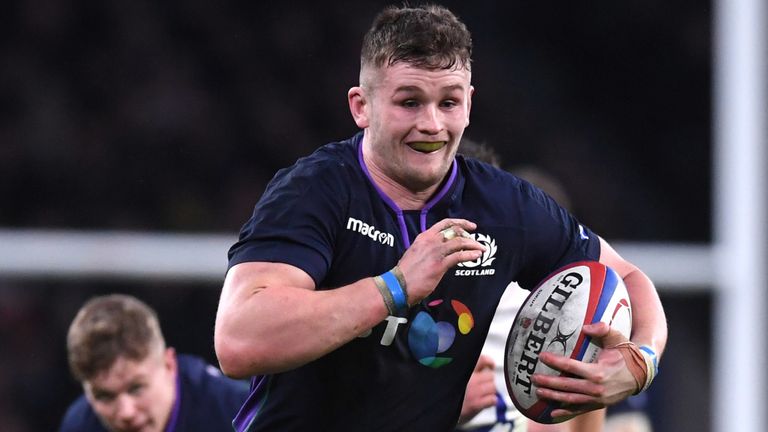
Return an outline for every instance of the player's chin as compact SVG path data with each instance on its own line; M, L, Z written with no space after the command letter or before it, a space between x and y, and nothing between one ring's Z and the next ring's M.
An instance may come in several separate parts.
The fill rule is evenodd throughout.
M449 154L445 148L437 152L429 154L416 153L411 155L414 162L426 175L437 175L441 177L450 169L453 159L452 155Z
M446 168L443 163L436 161L430 161L425 163L423 160L411 160L407 169L403 172L404 177L399 180L409 189L416 191L426 189L442 182L450 166Z

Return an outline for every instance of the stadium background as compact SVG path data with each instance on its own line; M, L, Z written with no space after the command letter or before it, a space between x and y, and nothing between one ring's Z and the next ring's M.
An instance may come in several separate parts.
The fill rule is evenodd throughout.
M375 12L388 2L196 2L12 0L6 3L0 21L0 226L5 230L58 230L235 235L274 171L328 141L347 137L356 131L346 106L346 90L357 83L359 43ZM711 59L712 5L704 0L675 1L509 2L479 1L442 1L466 21L474 37L474 101L469 137L495 145L508 166L535 165L563 180L581 221L614 242L704 245L711 241ZM117 291L135 293L158 309L168 341L180 351L198 353L213 361L212 327L221 280L215 277L179 278L26 275L0 274L0 428L6 432L54 430L65 407L80 391L66 369L64 334L79 304L93 294ZM679 289L659 285L670 322L670 342L662 373L651 394L653 419L658 431L709 430L710 364L710 293L704 283ZM225 272L224 251L216 264ZM4 248L26 248L24 242ZM691 369L698 378L685 379Z

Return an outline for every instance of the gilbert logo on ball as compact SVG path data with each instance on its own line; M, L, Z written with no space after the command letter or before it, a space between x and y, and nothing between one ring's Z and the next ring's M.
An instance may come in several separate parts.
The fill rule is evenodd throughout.
M508 391L514 404L523 415L540 423L552 423L557 422L550 416L551 411L559 407L559 403L537 398L536 386L531 379L532 374L562 375L562 373L547 366L538 360L540 353L545 351L586 362L594 362L601 348L582 332L582 325L604 321L629 338L631 331L631 308L628 293L622 280L615 271L596 261L581 261L560 268L533 289L518 312L507 339L504 367Z

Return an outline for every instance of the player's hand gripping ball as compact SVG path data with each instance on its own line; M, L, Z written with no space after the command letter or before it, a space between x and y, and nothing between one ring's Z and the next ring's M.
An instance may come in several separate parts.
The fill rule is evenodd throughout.
M533 289L518 312L508 337L505 352L505 363L504 367L508 391L514 404L522 414L535 421L549 424L566 420L567 418L552 419L550 413L561 406L559 402L539 399L536 394L536 386L531 379L533 373L560 376L560 372L549 367L539 360L540 353L545 351L587 362L594 362L601 348L582 332L582 325L603 321L629 338L631 331L631 307L628 293L622 280L615 271L604 265L594 261L580 261L566 266L556 271Z

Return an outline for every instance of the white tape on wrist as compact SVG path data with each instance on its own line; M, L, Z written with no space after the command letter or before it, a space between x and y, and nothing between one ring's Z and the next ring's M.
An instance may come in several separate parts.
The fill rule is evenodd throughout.
M656 352L649 346L645 345L641 345L639 349L642 355L646 365L647 376L645 384L641 390L644 391L648 389L658 373L658 360Z

